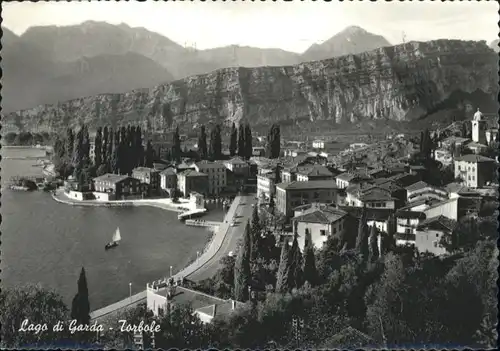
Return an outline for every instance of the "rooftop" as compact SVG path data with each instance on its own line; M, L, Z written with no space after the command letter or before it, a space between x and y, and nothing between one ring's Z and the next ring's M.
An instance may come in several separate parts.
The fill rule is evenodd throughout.
M203 169L209 169L209 168L213 169L224 168L225 166L221 163L216 161L214 162L203 160L204 161L197 162L196 165L198 168Z
M238 156L234 157L229 160L225 161L225 163L230 164L236 165L237 164L243 164L247 165L247 162L243 160L243 159Z
M378 188L372 188L365 191L364 191L360 197L361 202L362 201L374 201L383 200L387 201L390 200L394 200L395 198L391 196L390 192L384 189L380 188L376 187Z
M113 183L117 183L122 181L128 178L131 178L127 175L122 175L116 174L108 173L101 176L97 177L96 177L92 180L97 181L104 181Z
M469 155L464 155L460 157L455 158L455 161L462 161L474 163L493 162L494 162L494 160L490 158L481 155L473 154L467 154Z
M333 173L328 170L325 166L319 165L313 165L309 167L299 167L297 171L297 174L304 175L310 177L315 177L322 176L326 177L330 176L333 177Z
M176 286L173 295L169 297L168 301L178 304L190 304L194 310L211 305L216 304L224 303L227 301L222 299L200 292L182 287L183 286ZM161 296L166 296L167 294L168 287L163 287L154 293Z
M401 208L400 207L400 211L410 210L411 209L418 206L426 204L430 206L431 206L442 201L434 198L429 198L427 199L422 199L415 201L412 202Z
M372 208L366 207L366 216L367 220L387 220L394 212L394 210L389 208ZM363 207L345 206L339 206L339 208L347 212L351 216L356 218L360 218L363 211Z
M444 216L441 215L439 216L427 219L423 221L418 225L418 229L428 228L435 229L446 229L451 231L455 228L457 224L455 221L448 218Z
M171 167L168 167L166 168L159 173L162 175L175 175L176 173L176 172L175 168Z
M426 220L426 215L424 212L407 210L401 210L401 209L396 212L396 217L398 218L402 218L407 219L407 218L424 220L425 218Z
M319 208L300 216L294 218L293 220L302 222L313 223L319 223L328 224L333 223L343 217L347 215L347 212L339 209L331 208Z
M208 175L204 173L199 172L195 170L189 169L188 169L178 174L187 177L204 177L204 176L208 177Z
M430 185L422 181L419 181L407 187L406 188L407 191L414 191L426 188L426 187L430 187Z
M300 181L302 182L297 181L285 183L280 183L276 185L276 187L285 190L289 190L312 189L327 189L325 188L335 189L337 188L335 180L316 180L314 181Z
M143 167L137 167L133 169L133 172L141 173L145 173L158 172L158 170L153 168Z

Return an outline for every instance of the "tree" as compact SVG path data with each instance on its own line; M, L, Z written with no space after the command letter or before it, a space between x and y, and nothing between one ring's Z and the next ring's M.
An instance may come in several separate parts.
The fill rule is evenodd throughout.
M311 286L315 286L317 283L318 277L315 260L314 249L314 244L312 241L311 234L309 230L310 229L306 229L305 236L303 259L304 263L303 269L304 275L304 281L308 282Z
M374 224L371 228L369 239L369 262L373 262L377 260L379 256L378 241L378 233L377 229L375 225Z
M135 131L135 144L136 152L135 157L136 155L136 161L135 163L137 167L145 165L144 164L144 153L143 140L142 135L141 128L138 126Z
M281 167L278 165L276 165L275 170L275 178L274 183L277 184L281 183Z
M248 221L247 223L244 235L243 242L239 250L237 258L235 265L234 274L235 275L234 282L235 299L239 301L247 301L249 297L248 292L251 277L250 268L251 246L251 240L250 225Z
M88 290L85 272L84 268L82 267L78 281L78 291L72 301L71 318L75 320L78 325L88 325L90 322L90 307L88 294Z
M83 185L81 181L82 172L84 167L84 130L83 125L78 131L74 143L73 160L72 162L74 169L73 177L79 182L80 186Z
M267 136L266 153L268 158L279 158L280 154L281 141L280 132L280 128L278 124L273 124L270 129Z
M289 278L289 246L285 238L282 244L281 254L280 257L280 261L277 275L275 291L279 293L283 293L288 292L289 288L288 284Z
M115 143L114 136L115 134L112 128L109 129L109 133L107 149L106 155L107 153L107 159L108 169L110 170L113 168L111 167L113 160L113 156Z
M291 248L289 253L288 266L288 285L289 289L299 288L303 285L302 256L298 243L297 222L295 222L294 237Z
M242 124L240 124L238 128L238 156L243 157L245 157L246 153L245 142L245 132L244 125Z
M254 262L259 255L259 252L262 247L261 239L262 226L261 228L257 205L253 209L251 224L251 261Z
M180 163L181 159L181 144L179 132L179 127L177 126L173 135L172 155L172 160L178 163Z
M211 131L210 144L209 155L212 160L217 160L221 158L222 156L222 145L221 132L220 125L216 124L218 125L213 126L212 130Z
M244 139L245 151L245 157L246 159L250 159L251 158L253 154L252 135L251 129L249 124L247 123L244 128L245 135Z
M0 347L3 349L7 348L16 349L32 348L37 349L56 349L59 342L67 337L67 332L54 332L53 328L59 321L66 322L68 318L68 310L62 299L62 297L52 291L46 290L37 285L28 285L23 287L11 288L3 287L0 293L0 326ZM28 320L32 324L47 325L47 330L37 334L31 331L20 331L22 324L24 320Z
M401 345L400 340L405 338L408 330L403 320L398 315L403 311L404 295L406 287L404 283L405 279L405 274L402 262L400 258L392 253L385 257L385 270L380 281L375 288L373 302L369 302L367 306L367 313L366 315L370 334L382 341L382 347L388 344L393 345Z
M113 144L111 158L110 163L110 167L112 171L113 174L119 174L120 159L119 146L119 134L120 133L116 132L114 134L114 138L112 138Z
M198 140L198 149L200 157L202 160L206 160L208 156L207 143L207 138L204 125L202 125L200 129L200 134Z
M110 143L109 136L109 130L107 126L105 126L103 130L102 138L101 151L101 163L104 164L108 164L109 162L108 147L109 141Z
M269 204L269 209L270 209L272 214L274 215L275 211L275 203L274 198L275 197L271 196Z
M164 317L159 320L160 332L155 335L155 347L161 349L200 349L206 346L209 342L207 331L207 327L201 321L190 306L169 304Z
M71 128L68 128L66 134L66 149L67 147L66 154L67 158L68 156L68 160L71 164L73 162L74 154L73 156L74 151L74 147L75 139L73 131Z
M230 138L230 142L229 149L231 158L232 157L236 155L237 148L238 134L234 121L232 124Z
M153 168L154 157L154 153L152 145L150 140L148 140L145 153L145 167Z
M103 142L102 127L99 127L97 130L94 143L95 147L95 152L94 163L96 167L98 167L103 163L102 146Z
M358 229L358 233L356 243L356 250L358 254L362 255L364 260L368 259L369 250L368 243L368 231L366 219L366 207L363 207L361 217L359 220Z

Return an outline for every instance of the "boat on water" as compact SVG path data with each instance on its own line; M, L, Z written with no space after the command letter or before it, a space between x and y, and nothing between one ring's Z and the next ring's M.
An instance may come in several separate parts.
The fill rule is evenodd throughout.
M107 250L115 247L118 246L118 242L121 240L121 236L119 228L118 227L113 235L112 240L112 241L105 245L105 250Z

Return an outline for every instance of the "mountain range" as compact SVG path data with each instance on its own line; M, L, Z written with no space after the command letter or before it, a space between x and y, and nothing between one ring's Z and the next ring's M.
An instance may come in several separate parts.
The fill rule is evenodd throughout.
M211 72L218 69L232 67L287 66L304 62L363 52L390 45L383 37L370 33L359 27L349 27L321 44L314 44L302 54L294 53L279 49L265 49L252 47L230 46L204 50L185 48L164 36L142 28L133 28L124 24L114 25L103 22L88 21L78 25L60 27L56 26L42 26L30 28L19 37L5 27L2 39L3 98L2 105L3 111L8 112L32 107L42 104L51 104L77 98L105 93L120 93L139 88L145 88L195 75Z
M177 125L189 129L198 123L205 124L215 122L226 124L248 122L254 125L268 125L272 123L291 125L304 122L320 124L325 123L335 128L345 125L362 125L374 122L417 121L444 113L457 120L471 116L478 106L484 112L498 111L497 94L498 55L483 41L435 40L427 42L411 42L323 60L305 62L289 66L267 66L252 68L237 67L220 69L158 85L147 89L137 89L118 94L102 94L79 98L52 105L43 105L3 115L2 126L4 131L56 131L86 123L92 130L102 125L121 126L131 123L140 124L145 130L162 133ZM68 55L68 62L76 58Z

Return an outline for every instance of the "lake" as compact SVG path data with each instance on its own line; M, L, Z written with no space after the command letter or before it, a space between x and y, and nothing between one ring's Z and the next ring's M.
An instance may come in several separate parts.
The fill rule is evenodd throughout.
M210 235L207 229L187 226L177 220L177 213L149 207L80 207L61 204L53 200L48 192L16 192L8 190L2 191L2 260L0 264L2 283L8 287L32 283L38 283L61 294L70 308L72 299L77 290L77 282L81 267L85 267L88 284L91 309L94 310L129 296L129 282L132 282L132 294L145 290L145 283L169 275L169 267L173 266L174 273L181 269L196 257L196 252L203 250ZM2 185L12 176L41 174L41 167L33 167L35 160L5 160L1 162ZM118 226L123 240L116 249L105 251L103 246L111 240L112 234ZM222 220L223 210L215 208L203 218L209 220ZM2 149L2 156L9 154L10 149ZM20 150L15 150L17 158Z

